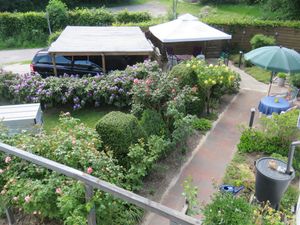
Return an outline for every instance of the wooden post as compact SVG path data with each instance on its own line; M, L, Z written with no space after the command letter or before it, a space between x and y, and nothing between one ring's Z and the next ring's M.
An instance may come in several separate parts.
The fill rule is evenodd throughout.
M6 208L5 211L7 217L8 223L8 225L12 225L15 224L15 219L13 214L10 208Z
M88 202L92 200L93 196L93 187L89 185L85 184L85 194L86 202ZM88 225L97 225L96 220L96 216L95 207L93 207L90 211L88 217Z
M106 69L105 56L104 54L101 54L102 58L102 65L103 73L106 74Z
M55 54L51 54L53 67L53 71L55 76L57 76L57 71L55 59Z

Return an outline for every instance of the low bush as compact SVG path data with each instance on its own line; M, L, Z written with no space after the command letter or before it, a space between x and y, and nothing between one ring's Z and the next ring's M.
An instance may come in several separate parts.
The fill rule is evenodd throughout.
M117 12L115 16L115 19L117 23L128 23L133 22L137 23L150 21L151 19L151 15L147 12L130 12L127 10L122 10L124 11Z
M153 135L148 138L147 145L141 139L138 144L130 145L128 155L128 161L130 165L127 172L126 179L131 183L131 189L135 190L139 190L142 186L142 178L146 176L156 161L166 154L170 146L170 142L168 139L166 140L162 137L157 136Z
M179 82L180 87L183 87L187 85L192 86L190 87L197 86L198 84L198 79L197 75L194 70L190 67L187 67L185 63L181 63L179 64L174 66L170 72L169 71L169 76L176 78L180 81Z
M138 119L133 115L124 113L122 112L114 111L107 114L99 120L96 126L97 131L103 141L103 145L107 147L113 151L116 158L124 163L125 162L124 157L126 157L128 153L129 146L133 144L138 143L138 140L145 137L144 131L139 124Z
M198 118L194 120L193 123L193 128L200 131L205 131L203 132L210 130L212 127L212 122L210 120L203 118Z
M203 225L227 224L234 225L253 225L253 209L251 205L243 198L239 197L235 197L230 194L226 194L218 193L213 197L212 202L205 206L203 213L204 217Z
M274 37L272 36L266 36L262 34L257 34L251 38L250 43L252 47L252 49L254 49L266 46L272 46L276 44L276 41Z
M291 74L289 77L290 80L292 85L298 88L300 88L300 73L296 74Z
M167 126L166 125L161 115L157 112L153 110L147 109L143 111L141 119L140 118L140 123L143 128L148 136L154 135L161 136L167 136L168 134Z
M103 8L91 9L83 9L77 8L77 9L69 11L68 16L69 17L68 21L68 25L79 26L107 26L112 25L112 24L115 20L114 15L110 12L107 10Z
M49 46L55 41L56 41L58 37L59 37L62 32L63 31L57 31L53 33L48 37L48 41L47 42Z
M275 153L280 154L284 156L287 155L291 142L300 138L300 133L297 127L297 121L299 114L299 110L293 110L283 114L273 114L272 118L262 117L260 121L261 129L245 129L242 134L238 147L239 151L244 152L262 152L270 154Z

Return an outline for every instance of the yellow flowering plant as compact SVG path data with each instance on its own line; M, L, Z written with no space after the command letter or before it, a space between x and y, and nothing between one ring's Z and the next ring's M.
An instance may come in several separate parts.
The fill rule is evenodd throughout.
M186 67L192 69L197 74L199 90L200 92L199 94L205 97L206 107L206 111L208 115L210 112L210 104L211 98L218 99L224 94L233 90L237 90L239 87L239 82L240 80L239 75L232 71L226 66L224 64L220 65L215 65L211 64L207 65L204 61L194 58L186 62Z

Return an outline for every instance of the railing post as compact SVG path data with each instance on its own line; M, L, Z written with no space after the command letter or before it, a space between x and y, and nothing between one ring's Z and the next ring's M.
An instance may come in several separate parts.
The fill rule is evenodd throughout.
M92 200L93 196L93 187L89 185L85 184L85 194L86 202L88 202ZM93 207L90 211L88 217L88 225L97 225L96 220L96 216L95 207Z
M13 213L9 207L5 209L6 217L7 215L8 225L14 225L15 223L15 219Z

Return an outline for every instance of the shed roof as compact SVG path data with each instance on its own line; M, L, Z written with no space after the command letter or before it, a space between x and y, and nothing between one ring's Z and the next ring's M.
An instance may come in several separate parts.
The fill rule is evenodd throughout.
M113 55L147 55L154 51L149 42L146 38L144 34L139 27L111 27L107 26L103 27L81 26L67 26L65 29L54 43L52 43L48 51L50 53L57 53L67 55L94 55L98 54Z
M222 40L231 39L231 35L229 35L202 22L199 21L197 17L195 17L190 14L186 14L179 17L178 19L151 27L149 29L151 33L164 43L184 42L203 41Z

